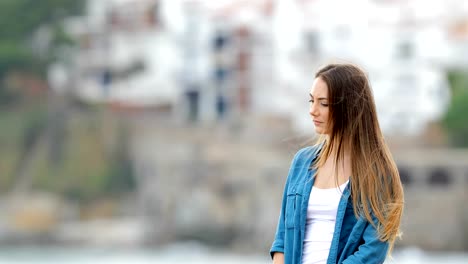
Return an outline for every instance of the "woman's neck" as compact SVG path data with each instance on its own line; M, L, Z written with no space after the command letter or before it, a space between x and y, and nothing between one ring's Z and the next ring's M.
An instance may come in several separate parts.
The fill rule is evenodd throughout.
M345 147L340 150L341 155L337 156L337 153L336 148L331 150L331 154L327 160L327 163L332 166L336 171L336 175L338 175L339 179L339 181L346 179L346 180L351 176L352 172L351 155L349 150L350 149ZM335 159L337 162L337 164L335 164Z

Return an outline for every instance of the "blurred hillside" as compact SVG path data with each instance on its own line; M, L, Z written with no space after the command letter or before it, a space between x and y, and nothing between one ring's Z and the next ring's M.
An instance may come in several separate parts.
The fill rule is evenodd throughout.
M75 46L75 42L63 29L64 18L82 14L85 7L85 1L53 1L4 0L0 4L0 102L0 192L4 195L30 195L35 192L50 192L73 202L88 203L104 197L115 196L133 190L135 184L133 179L131 166L126 153L126 129L118 119L106 116L107 108L97 105L88 105L78 101L67 95L59 95L52 92L48 82L48 66L57 61L66 63ZM25 16L25 10L29 10Z

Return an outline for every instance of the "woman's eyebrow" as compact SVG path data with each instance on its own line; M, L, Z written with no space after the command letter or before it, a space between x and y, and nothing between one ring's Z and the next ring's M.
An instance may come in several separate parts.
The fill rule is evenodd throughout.
M329 98L323 97L319 97L318 100L326 100ZM313 95L309 93L310 96L313 100Z

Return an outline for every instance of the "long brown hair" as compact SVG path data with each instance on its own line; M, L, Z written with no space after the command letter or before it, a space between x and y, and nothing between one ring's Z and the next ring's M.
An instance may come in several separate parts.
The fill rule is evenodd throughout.
M377 228L380 240L390 242L389 254L391 254L395 240L400 234L400 223L403 210L404 198L403 190L397 167L386 144L378 122L375 103L370 85L367 77L363 70L353 64L329 64L319 70L316 74L315 78L320 78L328 85L329 119L329 134L319 139L319 143L324 143L319 157L313 166L318 167L323 166L330 155L337 153L334 157L335 179L338 185L336 169L340 163L344 161L344 148L350 153L352 173L351 178L351 196L356 217L363 216L373 225ZM373 219L374 215L377 220L377 225Z

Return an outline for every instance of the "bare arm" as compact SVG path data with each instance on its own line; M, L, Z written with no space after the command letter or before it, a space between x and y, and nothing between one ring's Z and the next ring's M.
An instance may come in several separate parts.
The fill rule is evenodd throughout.
M273 264L284 264L284 254L280 252L275 252L273 258Z

